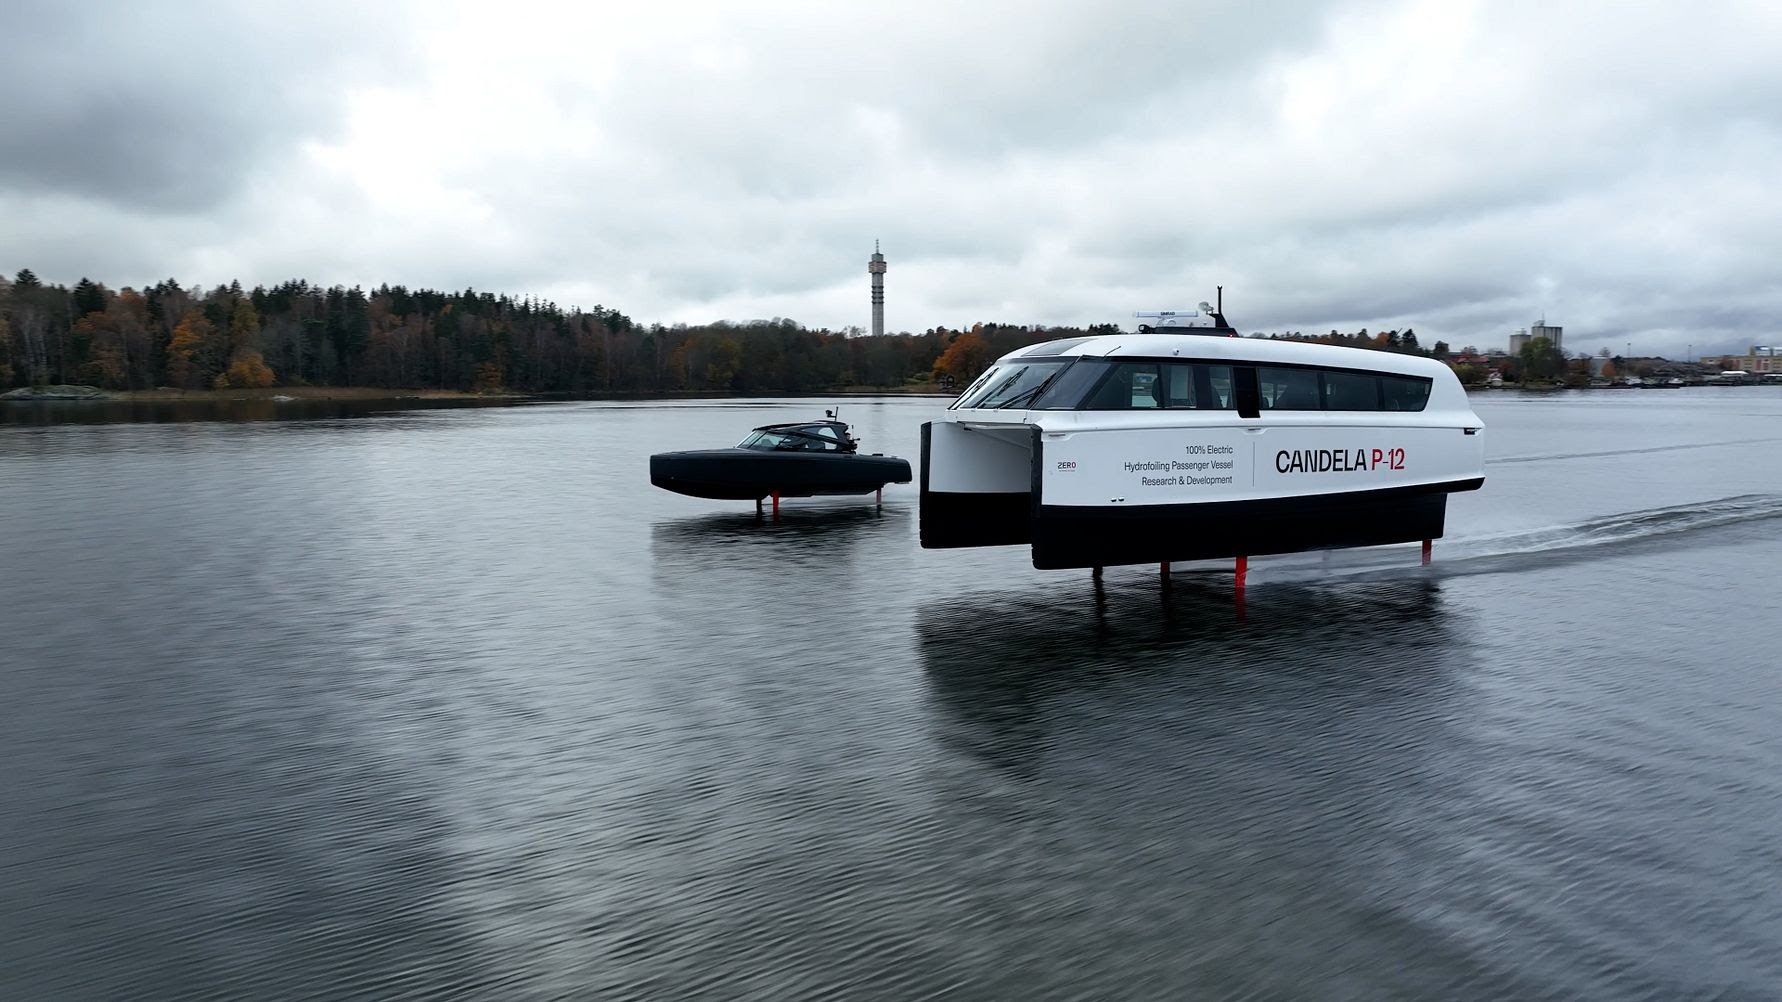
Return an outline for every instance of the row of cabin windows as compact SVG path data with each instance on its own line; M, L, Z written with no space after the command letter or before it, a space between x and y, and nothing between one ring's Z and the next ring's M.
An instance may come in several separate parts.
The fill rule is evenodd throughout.
M1037 409L1126 410L1159 409L1197 409L1253 411L1423 411L1433 384L1429 378L1360 372L1352 370L1261 366L1237 366L1192 362L1136 361L1114 363L1085 359L1059 373L1031 405Z

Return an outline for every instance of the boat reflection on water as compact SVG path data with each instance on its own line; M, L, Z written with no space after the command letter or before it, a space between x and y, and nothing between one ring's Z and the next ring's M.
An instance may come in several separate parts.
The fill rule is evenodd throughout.
M829 506L785 508L779 517L737 512L714 513L656 522L652 526L652 542L667 551L668 547L692 547L713 553L733 547L761 547L797 551L810 548L806 545L859 539L861 535L874 536L886 531L907 532L912 514L903 506L869 507L836 504Z
M951 736L1001 764L1016 764L1054 743L1079 741L1085 728L1111 741L1165 718L1177 718L1186 755L1207 735L1280 727L1283 746L1301 745L1308 713L1327 725L1355 705L1387 706L1436 699L1450 687L1449 670L1468 648L1449 637L1455 626L1436 579L1408 578L1371 583L1281 584L1252 590L1241 612L1228 585L1188 580L1161 592L1151 579L1090 591L1072 604L1054 594L965 599L957 596L923 609L916 620L920 651L933 698L956 724ZM1384 718L1371 712L1353 723L1368 729Z
M1367 971L1367 990L1337 991L1339 997L1525 997L1515 972L1478 965L1465 937L1427 916L1452 914L1457 869L1468 881L1506 860L1478 844L1477 800L1493 780L1480 774L1472 683L1480 672L1466 631L1481 627L1447 601L1438 580L1406 579L1385 582L1272 586L1252 590L1248 620L1233 620L1230 590L1188 585L1162 594L1150 582L1110 589L1100 609L1088 589L1074 605L1054 594L948 598L918 612L918 645L931 700L932 740L951 755L936 784L957 840L983 848L971 881L985 910L1033 917L1016 948L1028 951L996 987L1001 997L1027 997L1080 976L1084 942L1094 942L1124 978L1150 977L1167 997L1298 997L1307 983L1338 984L1348 971Z
M827 587L854 592L852 575L863 573L862 563L874 564L872 574L906 574L909 557L902 540L912 534L913 511L903 505L865 506L840 501L787 507L777 519L738 512L717 513L655 522L650 528L651 576L665 598L683 602L690 596L709 595L728 605L733 599L787 586L793 580L803 593Z

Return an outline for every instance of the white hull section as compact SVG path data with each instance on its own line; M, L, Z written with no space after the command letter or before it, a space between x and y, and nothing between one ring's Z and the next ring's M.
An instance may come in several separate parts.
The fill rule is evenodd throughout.
M1039 475L1044 504L1069 506L1172 505L1296 496L1447 483L1480 476L1483 460L1483 437L1454 427L1444 428L1344 424L1329 425L1199 426L1156 428L1105 428L1058 432L1041 424L1045 461Z

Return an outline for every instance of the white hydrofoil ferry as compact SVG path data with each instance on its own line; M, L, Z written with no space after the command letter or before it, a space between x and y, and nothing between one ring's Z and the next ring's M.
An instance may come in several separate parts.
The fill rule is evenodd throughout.
M1434 359L1365 349L1238 337L1218 310L1134 314L1158 322L1132 333L1059 340L1033 345L1002 357L951 404L943 419L923 425L920 482L920 534L923 548L1029 544L1035 568L1064 568L1209 559L1412 542L1442 537L1448 494L1483 486L1483 427L1453 371Z

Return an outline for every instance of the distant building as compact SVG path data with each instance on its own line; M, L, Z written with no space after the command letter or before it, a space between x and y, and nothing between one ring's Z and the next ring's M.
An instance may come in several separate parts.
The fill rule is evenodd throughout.
M1530 340L1545 337L1551 342L1554 349L1563 351L1562 334L1564 329L1560 326L1551 326L1543 321L1532 326L1529 331Z
M1526 329L1522 329L1509 337L1509 354L1513 356L1520 356L1524 347L1528 344L1531 338Z
M1753 346L1748 354L1740 355L1725 355L1716 359L1704 357L1701 362L1705 365L1712 364L1726 371L1738 370L1753 374L1782 373L1782 358L1778 358L1776 354L1777 346Z

